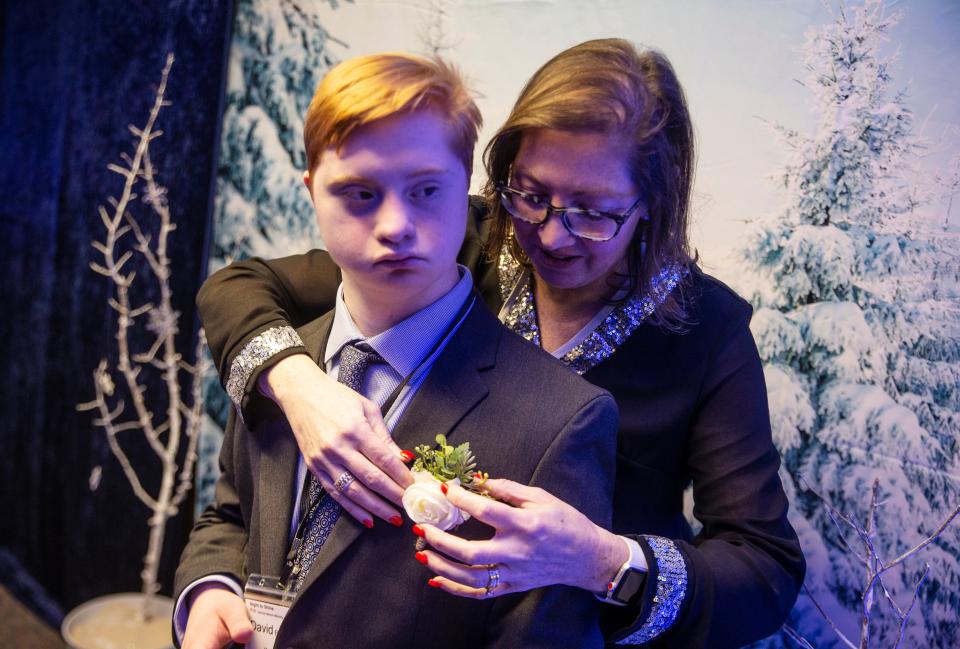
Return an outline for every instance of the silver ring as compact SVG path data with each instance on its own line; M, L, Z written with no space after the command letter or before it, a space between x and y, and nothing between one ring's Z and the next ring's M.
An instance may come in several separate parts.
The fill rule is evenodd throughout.
M340 493L344 492L347 487L355 480L354 476L349 471L345 471L334 481L334 486Z
M499 572L494 564L487 567L488 573L488 581L485 588L485 595L488 596L498 587L501 578Z

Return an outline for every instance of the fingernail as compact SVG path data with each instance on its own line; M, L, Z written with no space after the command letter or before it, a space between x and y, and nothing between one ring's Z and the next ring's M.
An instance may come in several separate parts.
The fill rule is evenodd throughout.
M421 552L416 552L415 557L419 562L425 565L429 564L428 563L428 556Z
M373 520L369 519L362 520L362 524L368 529L373 528L374 524Z
M427 581L430 586L438 588L440 587L440 582L437 580L432 578Z
M423 528L419 525L415 523L412 527L412 530L414 534L420 537L425 537L425 532Z
M440 488L443 494L447 494L448 490L446 483L441 483Z
M389 520L393 525L398 527L402 525L403 521L400 515L393 515Z
M410 451L406 450L402 450L400 453L401 458L404 463L407 463L413 460L416 456Z

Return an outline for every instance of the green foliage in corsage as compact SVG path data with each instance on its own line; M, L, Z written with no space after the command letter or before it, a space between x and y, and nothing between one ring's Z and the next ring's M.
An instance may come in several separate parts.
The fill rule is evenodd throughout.
M490 477L487 473L476 470L476 459L470 448L469 442L465 442L455 447L448 444L445 435L437 434L436 441L439 448L433 449L424 444L416 446L414 451L418 457L413 466L413 471L425 471L430 473L439 480L443 482L459 479L461 487L472 491L479 492L481 485Z

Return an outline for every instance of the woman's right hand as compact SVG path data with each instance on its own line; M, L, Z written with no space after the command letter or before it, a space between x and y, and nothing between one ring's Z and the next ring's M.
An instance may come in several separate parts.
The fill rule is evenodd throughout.
M396 525L403 524L400 512L389 503L400 504L403 491L414 479L402 460L411 458L394 443L384 423L378 405L325 374L310 357L304 354L296 354L283 359L262 374L258 381L258 388L280 406L290 424L305 462L324 488L349 514L368 527L373 524L372 515ZM333 483L346 471L356 478L340 492Z
M571 585L594 593L601 593L628 556L629 551L621 538L597 525L575 508L541 488L527 486L505 479L489 479L483 484L490 499L469 491L450 481L441 487L450 503L496 530L492 538L481 540L467 540L427 524L415 526L414 533L422 537L434 550L419 552L416 558L437 574L430 584L456 596L472 598L494 597L557 584ZM487 589L494 567L500 579L497 588Z

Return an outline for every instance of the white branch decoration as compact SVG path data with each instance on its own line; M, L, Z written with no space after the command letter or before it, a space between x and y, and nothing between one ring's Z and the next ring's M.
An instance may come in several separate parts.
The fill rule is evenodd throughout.
M106 165L125 180L120 196L107 198L111 209L100 206L98 211L106 231L104 241L94 241L91 246L102 255L102 261L89 263L93 271L108 278L115 291L107 302L116 314L117 361L113 369L105 357L94 371L95 400L76 406L80 410L94 410L97 414L93 424L104 429L110 449L120 465L136 496L150 509L148 546L141 575L143 592L146 596L144 611L151 610L146 602L159 591L158 573L167 520L176 514L192 485L197 446L202 420L202 378L208 365L202 353L206 340L201 328L195 351L196 364L187 364L175 348L179 314L172 309L171 266L167 253L168 236L177 228L170 216L166 189L158 183L148 145L163 133L154 127L161 109L170 104L164 98L174 57L169 53L145 127L128 126L135 143L134 155L120 154L123 164ZM153 495L142 482L121 443L121 436L139 430L162 465L162 476L158 491ZM124 266L137 255L146 261L148 279L155 282L159 300L133 307L131 294L137 278L135 271L124 271ZM150 368L159 371L166 393L165 420L155 424L154 415L145 401L145 377L151 375ZM138 196L134 188L143 192L142 200L157 225L155 239L131 211ZM155 337L145 352L131 351L131 330L136 324ZM120 421L128 404L116 395L115 373L129 396L134 418ZM189 398L184 400L179 379L182 371L190 381ZM184 441L183 465L177 466Z
M883 581L884 574L917 554L940 537L943 533L960 515L960 505L956 506L944 519L936 530L919 543L891 561L885 563L878 554L875 542L877 532L875 525L877 509L884 504L879 499L880 480L873 481L870 502L865 526L839 511L817 491L801 476L799 482L825 504L829 516L836 526L842 546L862 562L865 572L865 585L861 596L860 629L859 642L854 642L843 633L805 585L804 591L844 645L852 649L869 649L871 645L871 623L875 610L877 587L893 610L899 622L899 631L895 649L901 646L909 617L916 605L920 591L929 573L930 566L926 565L914 589L910 604L905 610L896 603ZM864 547L864 552L858 552L846 541L841 522L856 533ZM810 643L791 627L783 626L784 633L802 647L811 647Z

